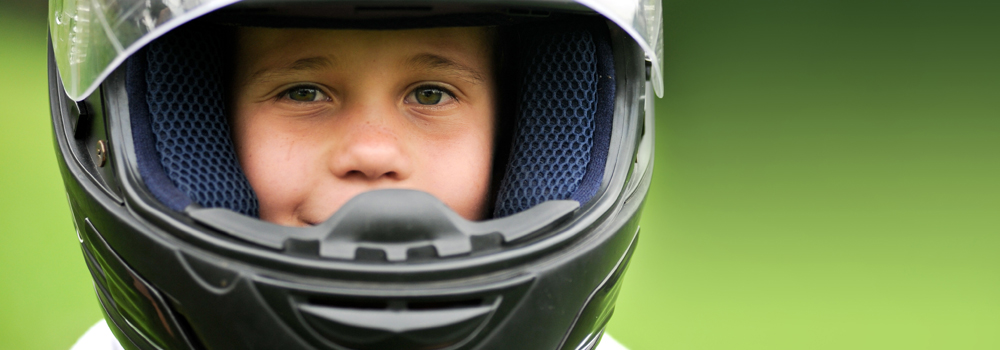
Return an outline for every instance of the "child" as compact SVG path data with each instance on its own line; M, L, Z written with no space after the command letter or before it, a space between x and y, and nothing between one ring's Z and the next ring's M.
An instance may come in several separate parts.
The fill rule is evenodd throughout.
M487 214L495 125L495 92L492 31L483 27L460 27L383 31L243 28L239 30L234 78L231 123L236 152L245 173L259 200L261 220L292 226L308 226L322 222L353 196L371 189L399 188L416 189L431 193L468 220L480 220Z

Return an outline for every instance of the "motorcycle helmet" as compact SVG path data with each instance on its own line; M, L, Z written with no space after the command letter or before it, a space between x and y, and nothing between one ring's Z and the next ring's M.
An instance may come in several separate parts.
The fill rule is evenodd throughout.
M100 304L113 333L125 349L594 349L603 333L638 238L641 209L650 184L653 154L653 93L662 94L660 0L389 1L295 0L51 0L49 15L49 92L55 144L77 235ZM505 121L497 130L489 215L485 220L469 221L426 192L410 190L377 190L355 196L325 221L306 227L286 227L258 219L259 202L235 154L226 102L203 98L202 91L226 91L232 52L228 33L239 27L351 29L382 30L465 26L495 27L497 51L503 55L500 113Z

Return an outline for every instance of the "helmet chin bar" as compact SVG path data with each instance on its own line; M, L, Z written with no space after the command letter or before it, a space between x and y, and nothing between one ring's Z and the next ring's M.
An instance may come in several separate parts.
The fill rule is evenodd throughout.
M388 189L366 192L354 197L323 223L310 227L291 227L276 225L249 217L224 208L202 208L193 204L185 210L195 221L234 237L266 247L303 255L349 260L385 260L393 262L430 258L443 258L499 248L501 243L507 244L529 237L534 233L563 222L580 204L572 200L558 200L544 202L531 209L508 217L480 222L466 220L429 193L415 190Z

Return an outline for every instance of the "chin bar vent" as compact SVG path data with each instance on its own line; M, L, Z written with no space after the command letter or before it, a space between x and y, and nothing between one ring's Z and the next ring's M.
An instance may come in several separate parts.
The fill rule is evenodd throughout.
M499 304L500 298L495 298L492 303L485 303L481 300L464 300L460 301L427 303L398 301L387 304L385 308L371 308L371 303L362 303L358 305L345 305L299 304L296 309L311 329L326 339L352 349L444 349L456 346L475 334L484 326Z
M475 286L469 286L459 293L440 296L440 285L413 286L395 289L389 287L364 290L347 286L343 288L335 286L304 286L276 280L259 280L255 286L274 311L285 323L318 349L343 350L347 349L360 350L392 349L397 350L446 350L461 349L487 336L493 328L502 323L531 286L534 278L525 275L498 283Z

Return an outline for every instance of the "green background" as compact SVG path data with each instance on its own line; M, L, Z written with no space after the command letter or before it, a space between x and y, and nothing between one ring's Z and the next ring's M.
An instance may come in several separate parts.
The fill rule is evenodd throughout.
M609 333L633 349L1000 349L1000 6L994 1L678 1L665 2L665 98L657 101L656 171L642 221L640 245L628 274ZM73 230L54 156L47 105L44 6L3 1L0 5L0 258L0 349L66 349L101 316Z

